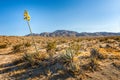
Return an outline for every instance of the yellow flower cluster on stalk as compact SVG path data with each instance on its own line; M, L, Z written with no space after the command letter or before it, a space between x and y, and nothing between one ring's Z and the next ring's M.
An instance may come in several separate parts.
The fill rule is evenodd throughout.
M30 16L27 10L25 10L24 13L24 20L26 20L30 31L30 34L33 35L32 30L30 26L29 20L30 22ZM33 43L35 47L36 51L37 54L38 52L37 48L35 42L35 41L33 37L32 35L32 37Z
M30 16L27 10L25 10L24 13L24 19L28 21L30 21Z

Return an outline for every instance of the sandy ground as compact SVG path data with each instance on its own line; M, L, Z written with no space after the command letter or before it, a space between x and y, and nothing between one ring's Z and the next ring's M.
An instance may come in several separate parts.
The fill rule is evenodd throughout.
M23 53L19 53L19 52L16 53L12 52L11 47L6 47L8 48L0 49L0 80L79 80L81 79L77 79L73 77L70 77L68 74L60 75L58 73L54 73L50 76L49 74L51 73L45 71L46 66L45 68L38 67L36 68L32 67L28 67L30 66L25 64L27 63L23 62L19 62L19 59L22 57ZM85 78L82 80L120 80L120 68L117 68L113 65L113 63L118 62L119 67L120 67L120 57L118 58L115 57L116 58L108 58L101 60L97 63L99 63L99 70L95 71L92 72L92 71L83 70L85 75ZM88 51L85 52L84 50L80 52L83 53L77 56L78 57L79 57L81 62L83 63L87 63L88 59L87 57L86 59L86 56L90 57L90 52ZM113 57L115 56L113 55L118 55L120 53L119 51L120 47L118 47L118 51L116 52L113 50L115 49L111 50L104 51L104 49L101 49L102 54L103 53L106 52L109 57ZM47 67L49 67L53 69L55 69L55 68L57 64L57 63L54 64ZM59 51L58 54L54 55L57 56L59 55ZM43 50L44 53L45 49L44 49L40 49ZM62 45L58 45L59 48L59 46L61 47ZM88 48L89 44L87 47L84 48ZM84 42L85 44L86 46L86 42ZM118 42L119 43L120 45L120 42ZM87 43L90 44L92 43ZM46 73L48 74L43 74ZM104 44L106 44L105 42ZM103 44L102 46L104 46ZM110 44L111 46L111 43ZM17 62L14 62L15 61Z

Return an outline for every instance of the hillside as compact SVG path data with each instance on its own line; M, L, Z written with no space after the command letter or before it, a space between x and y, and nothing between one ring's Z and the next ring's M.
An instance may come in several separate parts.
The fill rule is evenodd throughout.
M35 36L39 36L50 37L60 37L58 36L67 37L71 37L75 36L73 37L86 36L120 36L120 33L106 32L97 32L91 33L85 32L79 33L74 31L64 30L56 30L56 31L49 33L50 32L45 32L38 34L34 33L33 35ZM32 34L29 34L25 36L29 36Z

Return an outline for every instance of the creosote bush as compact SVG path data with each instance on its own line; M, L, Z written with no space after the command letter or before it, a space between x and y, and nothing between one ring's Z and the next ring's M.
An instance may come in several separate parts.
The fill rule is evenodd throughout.
M27 61L29 64L34 65L38 62L35 61L35 54L30 54L26 53L23 57L23 60Z
M88 71L92 71L93 72L99 70L100 69L99 65L100 67L99 62L97 59L90 59L90 62L88 64L82 65L83 70Z
M30 42L27 42L23 45L26 47L30 47L31 46Z
M56 48L56 42L49 42L46 47L48 49L46 49L48 54L52 57L54 55Z
M118 69L120 70L120 62L113 62L112 65Z
M87 65L88 69L92 70L90 71L95 71L99 69L99 63L98 63L100 59L102 59L106 58L95 49L91 49L90 54L90 61Z
M95 59L106 59L107 57L107 55L101 54L98 50L94 49L91 49L90 54L90 58Z
M31 66L38 65L42 62L41 61L47 60L49 58L48 54L44 53L25 53L23 57L23 60L27 61Z
M0 49L8 47L6 46L8 45L4 43L0 43Z
M49 42L46 47L47 49L47 51L54 50L56 49L56 43L54 42Z
M99 68L99 64L97 59L91 59L91 62L89 63L90 67L91 70L94 71L98 70Z
M104 58L103 57L96 49L91 49L90 53L90 57L89 60L91 61L87 62L89 63L82 66L84 70L89 70L94 72L95 71L99 70L100 66L99 68L100 64L99 66L99 60Z
M70 49L74 50L75 54L78 54L81 46L78 44L74 43L72 44L71 42L70 47Z
M14 45L12 50L14 51L12 52L19 52L23 50L23 45L21 44L16 44L18 45Z

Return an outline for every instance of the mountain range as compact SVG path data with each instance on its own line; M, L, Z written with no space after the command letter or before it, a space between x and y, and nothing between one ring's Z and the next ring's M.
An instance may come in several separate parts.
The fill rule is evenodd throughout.
M74 37L87 36L120 36L120 31L119 33L107 32L96 32L92 33L88 32L83 32L79 33L75 31L63 30L56 30L56 31L49 33L51 32L44 32L39 34L35 33L26 35L27 36L31 36L31 35L35 36L39 36L50 37Z

